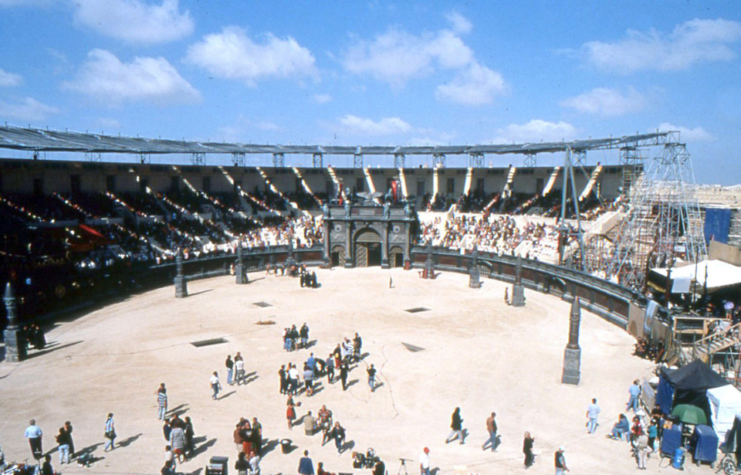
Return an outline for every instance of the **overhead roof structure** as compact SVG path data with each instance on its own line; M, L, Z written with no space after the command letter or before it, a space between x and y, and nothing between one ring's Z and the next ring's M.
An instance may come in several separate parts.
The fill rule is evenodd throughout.
M275 154L374 155L453 155L476 154L530 154L563 152L567 150L578 151L616 149L631 147L642 147L662 145L675 139L675 132L659 132L612 138L594 139L558 142L488 145L406 146L332 146L310 145L269 145L169 140L57 131L6 126L0 128L0 149L8 149L33 152L113 153L132 154Z

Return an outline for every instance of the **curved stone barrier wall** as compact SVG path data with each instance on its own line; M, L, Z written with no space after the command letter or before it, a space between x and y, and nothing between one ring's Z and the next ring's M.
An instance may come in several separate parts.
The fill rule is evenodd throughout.
M521 276L523 285L527 288L554 295L571 302L575 296L579 297L583 307L622 328L627 329L631 303L640 307L646 307L646 299L640 294L617 284L593 276L583 272L538 261L523 259ZM478 265L481 276L510 283L515 281L516 258L511 256L482 253L478 257ZM433 249L433 259L437 270L468 273L474 262L470 254L462 255L458 252L445 249ZM412 249L413 268L422 269L427 259L427 251L425 247L417 246Z
M583 307L626 330L631 303L645 308L645 297L626 288L581 272L537 261L522 259L522 283L527 288L559 297L567 301L572 301L575 295L581 298ZM163 264L131 269L117 276L119 284L113 284L107 287L98 286L99 291L94 294L80 296L77 301L60 301L59 305L41 315L26 315L24 319L46 319L53 318L94 305L102 304L111 299L139 291L173 284L176 272L174 260ZM324 264L322 246L289 250L287 246L277 246L256 250L251 250L243 252L243 263L248 272L265 271L268 266L279 267L288 259L290 253L297 263L309 266L318 266ZM237 259L235 254L183 260L184 275L188 281L219 275L229 274ZM510 283L515 282L516 257L483 253L478 256L478 266L482 277L487 277ZM472 255L462 255L458 252L440 248L432 250L436 269L449 272L468 273L473 262ZM427 249L416 245L412 250L412 266L416 269L422 269L427 258Z

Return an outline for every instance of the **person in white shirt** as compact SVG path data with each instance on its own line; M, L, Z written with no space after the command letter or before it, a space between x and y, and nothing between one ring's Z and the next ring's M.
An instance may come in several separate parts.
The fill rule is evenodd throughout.
M43 453L42 446L42 439L43 433L40 427L37 426L35 420L31 419L29 423L29 427L25 431L25 437L28 438L34 459L40 459Z
M235 380L238 385L242 385L244 381L245 375L245 367L244 360L241 358L235 361L235 367L236 371Z
M601 412L601 408L597 404L596 398L592 398L592 403L588 407L586 413L588 420L587 427L590 434L594 433L598 424L598 416Z
M218 399L218 394L221 387L219 380L218 373L214 370L213 374L210 379L210 385L213 391L212 399L216 400Z
M420 468L420 475L430 475L430 461L429 457L430 449L425 447L419 458Z

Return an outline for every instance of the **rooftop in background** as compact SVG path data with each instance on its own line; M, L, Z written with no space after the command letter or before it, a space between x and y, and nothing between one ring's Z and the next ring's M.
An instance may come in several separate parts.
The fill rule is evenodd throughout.
M487 145L409 146L332 146L310 145L268 145L210 142L198 142L114 136L71 132L64 132L7 126L0 128L0 148L33 152L110 153L151 154L309 154L336 155L425 155L448 154L454 155L477 154L530 154L563 152L569 149L575 151L600 150L656 146L678 141L677 132L660 132L612 138L593 139L564 142Z

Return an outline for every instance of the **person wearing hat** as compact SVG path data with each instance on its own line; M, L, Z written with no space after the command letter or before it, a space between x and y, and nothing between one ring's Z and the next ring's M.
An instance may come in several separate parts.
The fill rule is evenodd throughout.
M569 470L566 464L564 453L565 449L562 445L555 454L555 475L562 475Z
M106 420L105 425L105 436L109 441L106 443L104 451L106 452L115 448L115 441L116 435L113 416L113 413L109 413Z
M425 447L422 453L419 458L420 466L420 475L430 475L430 461L429 457L430 449Z

